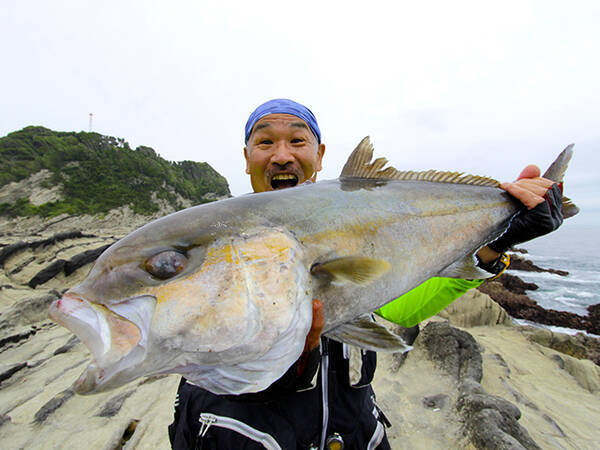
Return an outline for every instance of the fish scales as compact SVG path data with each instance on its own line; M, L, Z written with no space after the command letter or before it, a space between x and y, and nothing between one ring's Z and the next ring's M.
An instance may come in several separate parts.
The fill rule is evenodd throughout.
M151 222L117 242L101 255L85 280L65 293L50 309L51 318L74 331L91 350L93 360L74 386L78 393L93 393L114 388L142 376L163 373L181 373L194 383L221 395L261 391L282 375L299 356L312 320L312 298L317 298L324 303L325 333L344 340L339 331L351 326L358 334L346 341L369 348L397 350L402 341L382 335L381 326L363 322L360 318L436 275L475 278L482 274L473 264L475 251L501 234L520 206L491 179L430 171L425 173L399 172L376 163L370 166L372 152L363 141L351 156L340 178L278 191L247 195L193 207ZM568 157L552 170L562 174Z

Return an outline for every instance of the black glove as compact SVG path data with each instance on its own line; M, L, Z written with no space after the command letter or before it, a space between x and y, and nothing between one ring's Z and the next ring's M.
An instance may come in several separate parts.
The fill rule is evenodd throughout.
M547 192L545 196L546 201L529 210L524 208L513 217L505 233L496 240L488 245L489 248L498 253L503 253L514 245L531 240L535 238L549 233L557 229L563 223L562 204L562 184L555 183Z

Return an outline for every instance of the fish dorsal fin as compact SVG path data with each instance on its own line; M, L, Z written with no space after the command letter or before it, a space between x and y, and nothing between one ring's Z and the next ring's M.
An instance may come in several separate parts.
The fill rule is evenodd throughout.
M352 321L341 325L326 333L326 336L335 340L369 350L388 352L404 352L409 351L412 347L406 344L402 338L392 333L384 326L376 322L368 315L362 315Z
M383 260L359 256L344 257L336 258L320 263L314 263L310 270L311 274L318 277L327 279L334 283L342 283L349 282L361 286L365 286L382 276L389 271L390 265L387 261Z
M359 144L350 156L341 173L340 178L359 178L389 180L411 180L426 181L442 183L465 184L483 186L499 187L500 183L493 179L486 177L467 175L458 172L438 171L434 170L422 171L400 171L391 166L385 167L388 162L386 158L378 158L372 161L373 153L373 147L367 135Z

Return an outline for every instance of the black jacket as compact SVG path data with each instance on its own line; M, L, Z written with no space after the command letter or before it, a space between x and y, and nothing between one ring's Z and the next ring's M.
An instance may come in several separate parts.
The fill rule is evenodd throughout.
M344 441L344 449L389 449L383 424L387 421L374 402L375 397L370 384L374 375L376 364L376 353L368 351L361 351L358 368L353 361L353 376L350 375L349 347L338 342L322 338L321 351L317 348L310 354L300 375L297 363L279 380L268 389L260 393L235 396L218 396L182 380L179 387L175 408L174 422L169 426L169 436L173 449L250 449L279 448L288 450L318 448L322 443L336 434ZM322 433L324 420L323 411L327 414L327 433ZM323 383L322 374L327 371L327 383ZM327 399L323 408L324 391Z

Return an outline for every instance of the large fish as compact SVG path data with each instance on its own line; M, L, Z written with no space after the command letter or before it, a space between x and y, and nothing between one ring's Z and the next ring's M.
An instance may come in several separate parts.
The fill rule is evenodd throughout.
M434 276L481 278L490 276L475 267L473 253L502 233L520 206L491 179L448 172L401 172L387 165L383 157L371 162L373 149L366 137L351 155L339 179L309 184L286 190L247 195L190 208L149 223L111 246L101 255L84 281L69 290L49 308L52 319L74 332L90 349L94 359L74 385L78 393L94 393L114 388L142 376L163 373L180 373L198 385L220 395L261 391L281 376L301 354L312 319L312 298L323 301L325 320L324 334L349 343L376 350L402 350L403 342L365 316ZM544 176L560 182L572 152L569 146ZM567 215L577 212L573 204L563 209Z

